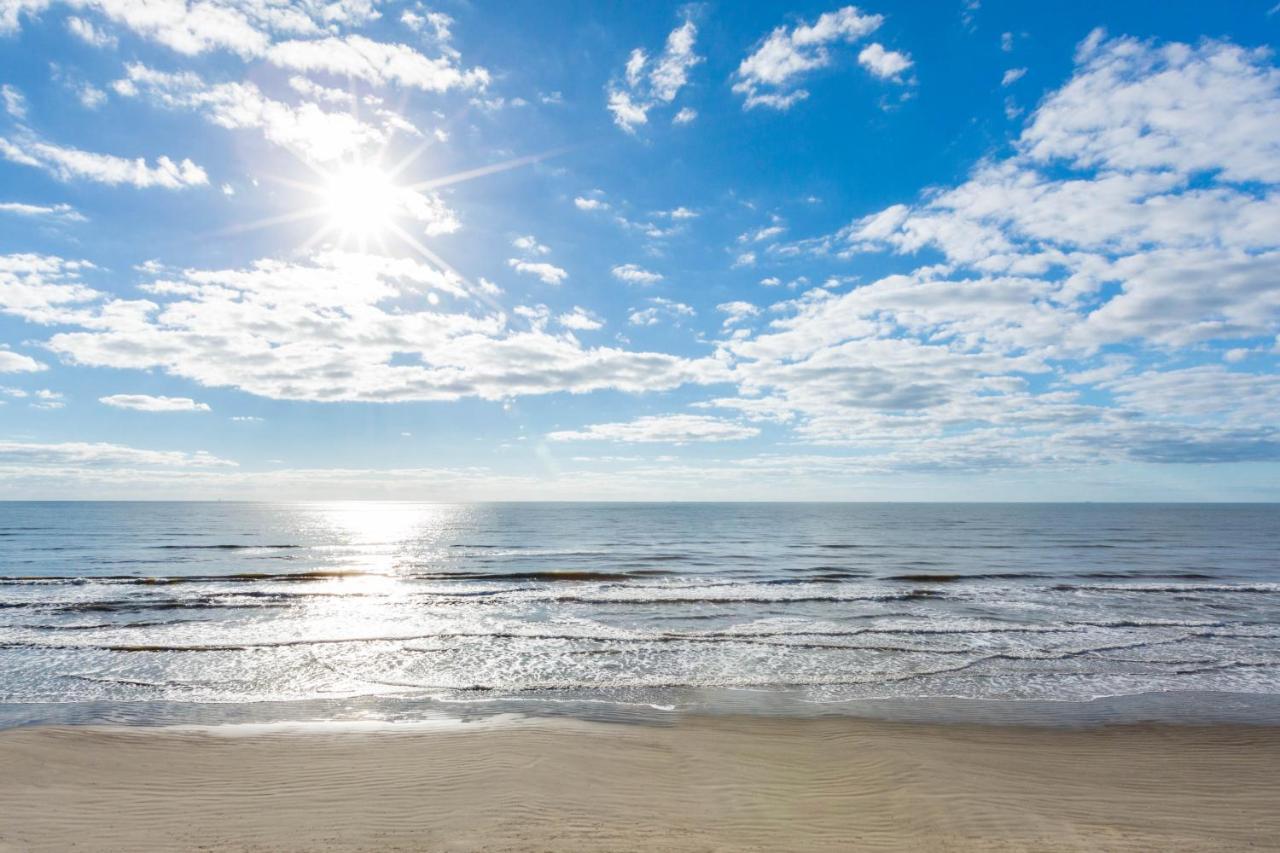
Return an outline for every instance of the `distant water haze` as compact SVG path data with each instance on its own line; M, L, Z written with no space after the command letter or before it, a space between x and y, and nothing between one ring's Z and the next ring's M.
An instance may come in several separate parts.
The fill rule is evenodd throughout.
M0 704L126 703L144 717L149 703L242 703L369 697L481 702L507 697L536 702L591 701L676 707L700 690L732 691L742 702L832 704L853 700L925 698L1079 700L1173 691L1280 695L1280 507L1271 505L681 504L145 503L18 503L0 503Z

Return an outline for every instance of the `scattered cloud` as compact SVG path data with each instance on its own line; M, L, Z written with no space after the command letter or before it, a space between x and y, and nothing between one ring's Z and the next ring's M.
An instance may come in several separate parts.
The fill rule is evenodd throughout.
M744 301L732 301L716 305L717 310L727 315L723 323L724 328L740 324L746 320L757 316L761 313L758 306Z
M1006 70L1002 76L1001 83L1001 87L1008 87L1023 77L1028 72L1024 66L1023 68L1014 68Z
M30 404L32 408L44 410L57 410L65 407L65 397L61 392L57 392L49 389L41 389L34 392L34 401Z
M99 402L111 407L146 412L206 412L211 410L207 404L184 397L155 396L142 394L116 394L98 398Z
M274 0L267 2L252 0L201 0L180 8L168 3L131 0L74 0L61 4L54 0L19 0L0 4L0 35L20 29L24 18L30 18L55 5L69 5L81 15L94 12L101 20L91 30L101 38L110 38L98 28L103 24L123 27L138 37L166 47L181 55L192 56L214 51L230 51L246 59L263 56L278 36L322 37L333 26L357 26L370 22L380 14L373 3L363 1L319 3L306 0ZM75 24L68 24L82 39L91 31L77 32Z
M568 272L562 268L547 262L538 262L515 258L510 258L507 265L519 273L534 276L547 285L560 285L568 276Z
M1037 107L1008 156L980 161L964 182L860 217L832 236L790 244L788 252L851 259L871 252L904 269L844 292L815 287L767 309L774 318L765 328L721 341L742 394L718 404L787 415L796 439L816 445L851 446L884 470L974 471L1031 465L1058 466L1127 460L1154 463L1275 459L1277 435L1256 425L1276 422L1280 402L1274 377L1245 371L1235 351L1269 345L1280 332L1280 294L1272 272L1280 258L1280 78L1266 53L1212 40L1185 46L1106 36L1099 31L1080 44L1075 75ZM1212 367L1185 368L1178 361L1205 350L1223 354ZM1134 355L1082 371L1078 366L1122 346ZM1048 381L1061 372L1070 382Z
M611 273L613 277L628 284L646 286L655 284L663 280L663 276L659 273L647 270L633 263L612 266Z
M687 304L661 297L653 297L648 300L648 307L632 309L628 319L629 323L636 326L655 326L665 321L676 322L683 318L690 318L696 316L696 311Z
M127 465L132 466L180 468L203 468L236 467L235 462L217 457L203 451L194 452L150 450L109 443L96 442L72 442L52 443L9 441L0 440L0 470L16 463L35 466L69 466L95 468Z
M450 52L431 59L405 44L379 42L361 35L351 34L318 39L284 41L271 45L265 52L266 59L274 65L293 71L324 73L344 78L360 79L375 85L393 84L433 92L443 92L453 89L471 90L484 89L490 82L489 72L483 68L464 69L457 64L457 54Z
M572 336L513 328L504 312L484 309L464 280L422 262L367 254L327 251L299 261L263 260L244 268L165 272L140 287L143 298L111 297L82 283L82 263L43 255L0 255L0 312L57 330L38 344L70 364L132 370L154 370L208 387L233 388L265 398L320 401L452 400L467 397L500 400L519 396L610 389L634 392L711 381L726 374L720 360L580 345ZM424 298L433 291L452 295L460 307L451 311Z
M69 16L66 21L67 30L84 42L95 47L115 49L118 45L118 39L102 30L86 19L76 16Z
M753 437L761 433L759 428L709 416L674 414L641 417L629 422L604 423L592 425L579 430L555 431L547 435L548 440L558 442L595 440L628 443L662 443L717 442L739 440Z
M885 49L880 43L873 43L861 50L857 57L859 64L879 78L901 82L902 73L912 67L913 63L908 54Z
M9 84L0 85L0 101L3 105L5 112L12 118L19 120L25 119L27 115L27 104L25 96L15 87Z
M42 371L48 369L45 365L33 358L4 348L0 348L0 373L16 373Z
M12 138L0 137L0 156L12 162L40 169L64 181L83 180L115 186L126 185L142 188L178 189L208 185L208 176L204 170L187 158L177 162L166 156L161 156L151 164L144 158L129 159L109 154L91 152L46 142L28 132Z
M575 306L570 312L560 314L556 319L559 324L565 328L582 331L591 331L603 328L604 322L593 313L579 306Z
M342 110L328 111L312 101L294 105L268 97L252 81L210 84L192 72L163 73L134 62L126 67L126 76L115 82L112 88L123 97L141 97L166 108L194 111L216 126L230 130L257 129L267 141L291 151L309 162L327 163L386 144L392 133L404 123L391 111L365 111L380 122L376 125L356 116L349 107L350 97L342 92L312 85L303 87L309 96L329 100L325 91L336 91L348 106Z
M821 15L811 24L802 23L790 29L784 26L777 27L742 61L734 75L733 91L744 97L744 108L749 109L759 106L785 110L809 96L809 92L797 85L809 72L831 65L834 60L829 46L840 43L852 43L874 32L883 22L883 16L863 13L856 7L848 6Z
M648 123L648 115L654 108L672 103L682 88L686 86L690 70L704 59L694 51L697 29L692 19L687 19L669 34L663 52L656 57L651 57L641 48L635 48L630 54L621 79L615 79L607 88L607 107L612 114L616 125L629 133L634 133L637 127ZM676 116L676 123L687 123L697 114L689 115L682 109ZM689 117L680 120L681 114Z
M546 245L542 244L534 237L530 235L518 236L512 240L512 246L530 256L540 256L549 254L551 250Z
M48 205L42 205L17 202L0 202L0 213L32 218L47 218L78 222L83 222L87 219L71 205L64 203L59 203Z

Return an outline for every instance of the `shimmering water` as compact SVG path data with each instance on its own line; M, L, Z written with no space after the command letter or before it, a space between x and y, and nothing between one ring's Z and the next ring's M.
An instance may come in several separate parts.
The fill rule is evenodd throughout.
M838 703L847 700L922 697L1073 700L1175 690L1280 695L1280 507L1273 505L549 504L0 503L0 703L129 703L135 709L179 703L236 703L342 699L596 701L675 705L714 690L749 702Z

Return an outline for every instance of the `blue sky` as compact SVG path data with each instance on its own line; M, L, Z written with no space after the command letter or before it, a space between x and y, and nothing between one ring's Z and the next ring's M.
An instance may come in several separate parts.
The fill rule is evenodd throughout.
M1252 3L645 4L206 0L199 2L0 0L0 497L563 499L1280 500L1280 275L1280 6Z

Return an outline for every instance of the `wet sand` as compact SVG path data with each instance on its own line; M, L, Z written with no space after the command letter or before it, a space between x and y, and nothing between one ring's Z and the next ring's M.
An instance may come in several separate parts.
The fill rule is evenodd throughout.
M664 727L551 720L455 724L444 727L271 729L24 728L0 732L0 850L69 851L230 850L234 851L549 850L1260 850L1280 847L1280 728L1244 726L1118 726L1087 730L889 723L851 719L791 720L777 718L701 717Z

